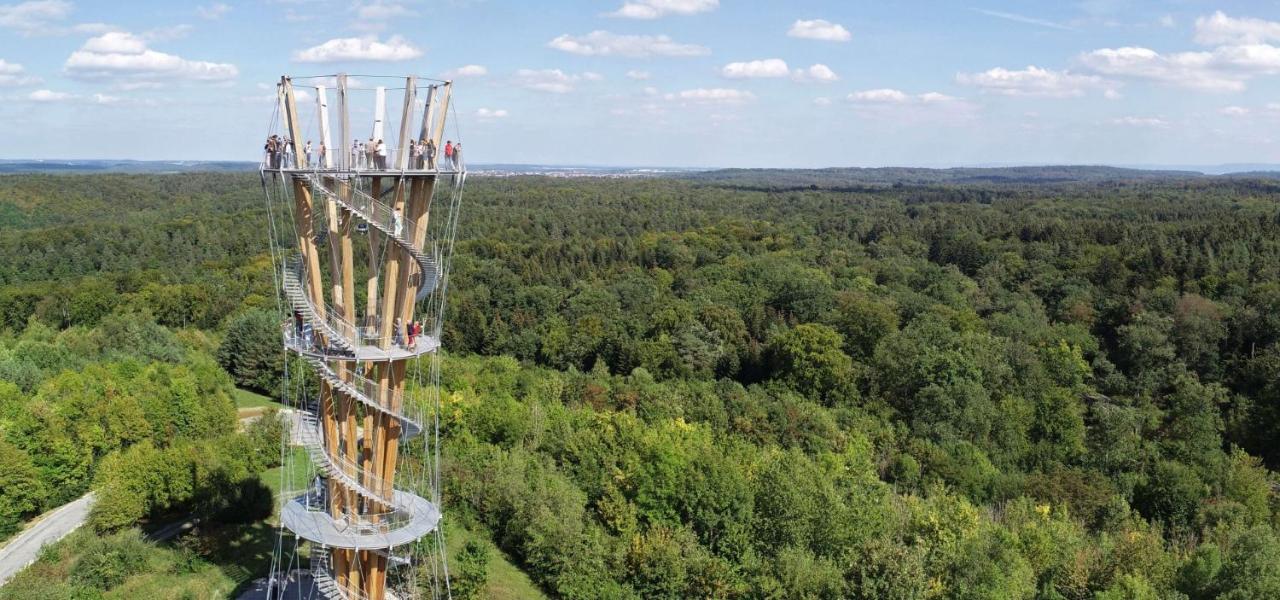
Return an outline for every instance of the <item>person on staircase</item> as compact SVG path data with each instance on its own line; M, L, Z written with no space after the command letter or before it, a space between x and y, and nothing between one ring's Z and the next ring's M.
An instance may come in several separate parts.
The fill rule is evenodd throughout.
M403 235L403 217L400 209L396 207L393 211L392 219L393 221L393 233L394 237L399 238Z

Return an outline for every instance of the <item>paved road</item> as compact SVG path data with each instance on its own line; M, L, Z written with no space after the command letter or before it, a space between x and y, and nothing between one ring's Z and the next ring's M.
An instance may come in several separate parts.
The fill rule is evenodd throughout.
M42 546L58 541L82 525L86 520L94 501L94 496L91 492L80 498L46 514L37 522L0 549L0 585L27 566L35 561Z
M38 521L0 548L0 586L4 585L10 578L35 561L41 548L45 545L58 541L85 523L94 501L94 496L92 492L78 499L41 516ZM190 518L170 525L152 534L152 539L163 540L188 530L194 523ZM285 418L300 422L298 414L287 414Z

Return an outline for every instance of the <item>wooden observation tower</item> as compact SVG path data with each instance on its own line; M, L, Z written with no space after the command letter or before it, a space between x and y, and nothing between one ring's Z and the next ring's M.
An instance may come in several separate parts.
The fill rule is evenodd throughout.
M261 174L271 216L271 238L282 316L282 340L289 357L284 396L297 415L285 447L285 472L309 472L305 482L285 482L280 505L281 526L293 534L291 553L282 534L271 585L285 598L285 585L306 585L324 597L351 599L439 597L448 595L447 570L443 555L438 458L439 350L449 265L465 173L459 141L445 134L453 84L416 77L338 76L280 78L278 112L265 146ZM399 120L392 129L386 126L388 95ZM352 122L363 121L358 134Z

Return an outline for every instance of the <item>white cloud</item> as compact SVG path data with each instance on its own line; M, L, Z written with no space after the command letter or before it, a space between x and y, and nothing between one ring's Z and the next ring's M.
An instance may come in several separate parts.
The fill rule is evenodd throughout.
M839 80L839 78L833 70L823 64L814 64L807 68L796 68L792 74L794 80L803 82L831 83Z
M481 65L470 64L464 66L449 70L443 73L444 78L449 80L465 78L478 77L486 76L488 72L487 68Z
M506 118L509 114L507 110L503 109L498 109L480 108L476 110L475 115L479 120L492 120Z
M1157 24L1162 27L1168 28L1172 28L1176 26L1176 19L1171 15L1167 14L1162 16L1157 20Z
M756 78L771 78L786 77L789 73L789 68L785 61L777 58L730 63L723 67L721 73L723 77L733 79Z
M911 97L899 90L886 88L881 88L851 93L848 97L849 100L862 103L890 103L899 104L909 102Z
M362 20L386 20L401 17L412 17L413 12L397 0L374 0L356 4L356 18Z
M709 54L710 50L702 46L678 43L665 35L623 35L597 30L583 36L561 35L548 42L548 47L570 53L587 56L620 56L634 58L640 58L654 56L667 56L678 57L697 56Z
M1255 75L1280 73L1280 48L1263 44L1241 46L1222 46L1211 51L1162 54L1148 48L1136 47L1107 48L1091 51L1080 56L1080 62L1097 72L1107 75L1146 79L1177 86L1216 92L1235 92L1245 89L1245 81Z
M581 74L581 78L586 81L600 81L604 80L604 76L602 74L588 71Z
M832 104L831 98L825 97L818 97L814 99L813 104L819 106L828 106Z
M1169 127L1169 123L1161 118L1151 117L1146 117L1124 116L1126 117L1115 118L1110 121L1111 124L1123 126L1146 128L1154 128L1161 129Z
M56 26L52 23L64 19L71 13L72 3L61 0L34 0L16 4L0 6L0 27L13 29L24 35L36 35L52 33Z
M208 6L201 5L196 7L196 13L200 18L208 20L219 20L231 10L230 6L221 2L215 2Z
M584 79L592 79L581 75L568 74L559 69L544 69L540 70L526 69L519 69L516 74L516 84L529 90L560 94L567 93L573 90L576 83Z
M630 70L626 72L626 77L633 80L647 80L651 78L651 73L647 71L639 70Z
M39 77L25 75L25 69L22 64L8 62L0 57L0 86L16 86L36 84L42 81Z
M1218 113L1228 116L1236 117L1247 116L1251 111L1247 108L1239 106L1227 106L1220 109Z
M1276 22L1253 18L1233 18L1226 15L1220 10L1210 16L1198 18L1195 23L1195 42L1206 45L1243 45L1258 44L1280 40L1280 22Z
M719 4L719 0L634 0L626 2L615 12L609 13L609 16L636 19L654 19L669 15L690 15L704 12L708 12L717 8Z
M880 119L898 119L904 122L916 122L929 121L952 123L967 121L973 118L978 110L976 106L962 99L936 92L929 92L913 95L896 89L880 88L855 92L848 95L847 100L852 103L859 114L864 117Z
M96 93L91 96L91 101L98 104L116 104L121 102L123 99L117 96L112 96L100 93Z
M238 74L238 69L234 64L187 60L180 57L150 49L142 37L126 32L110 32L90 39L79 49L73 52L65 62L64 69L70 76L85 79L141 80L180 79L199 81L223 81L235 78Z
M841 25L821 19L813 20L798 20L794 22L786 34L791 37L827 41L845 42L851 40L851 33Z
M713 104L740 104L751 100L755 97L751 92L729 88L697 88L663 95L665 99L671 101L685 101L694 103Z
M74 95L64 92L57 92L46 89L42 89L31 92L27 99L38 102L59 102L74 99Z
M1013 70L997 67L981 73L959 73L956 78L959 83L976 87L986 92L1012 96L1053 97L1067 97L1083 95L1088 89L1103 87L1107 84L1101 77L1044 69L1032 65L1020 70Z
M295 52L293 58L295 62L313 63L347 61L403 61L421 57L423 52L399 36L392 36L385 42L380 41L374 36L356 38L334 38L316 46Z

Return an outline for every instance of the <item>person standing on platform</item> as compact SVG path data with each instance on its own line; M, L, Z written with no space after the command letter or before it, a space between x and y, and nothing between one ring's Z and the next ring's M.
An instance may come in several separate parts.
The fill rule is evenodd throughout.
M446 167L452 163L453 147L451 140L447 140L444 149L444 160Z
M361 154L360 148L360 144L358 140L353 140L350 152L350 168L355 169L359 169L359 158Z
M311 141L308 140L304 147L304 151L305 161L303 165L304 168L308 168L313 164L313 150Z
M427 169L434 170L436 169L435 156L436 158L436 147L433 140L428 139L426 143L425 152L427 163Z
M376 151L379 170L387 170L388 166L388 150L386 145L383 140L379 139L376 145Z
M409 145L409 168L417 170L420 153L420 146L416 140L410 140Z
M324 167L327 154L327 149L326 145L322 142L319 147L319 166Z
M460 170L461 160L461 142L455 144L453 150L453 168L455 171Z
M368 169L376 169L376 145L375 141L371 136L365 145L365 164Z

